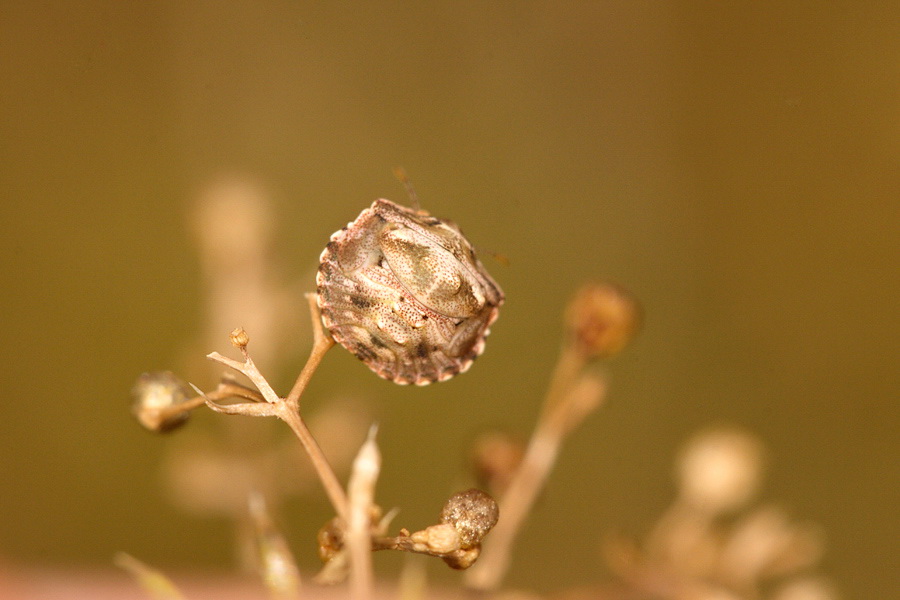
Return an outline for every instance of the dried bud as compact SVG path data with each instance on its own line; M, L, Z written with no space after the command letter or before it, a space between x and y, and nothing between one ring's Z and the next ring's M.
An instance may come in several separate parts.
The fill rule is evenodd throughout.
M609 358L620 352L630 341L639 329L641 318L641 310L637 301L625 290L612 284L604 283L592 283L584 286L573 298L566 309L565 322L571 341L579 351L589 358Z
M147 429L151 431L162 433L171 431L185 423L189 416L189 408L181 407L190 399L190 393L185 383L168 371L144 373L140 376L132 390L133 397L132 412L140 423Z
M470 458L477 480L494 494L499 495L503 494L520 465L525 451L525 445L522 440L502 431L490 431L482 434L476 439L471 452Z
M758 489L762 473L762 445L757 438L740 430L724 428L699 433L688 442L682 451L677 466L680 494L683 501L696 508L714 514L723 513L737 508L748 500Z
M318 551L319 557L323 563L327 563L341 551L344 545L344 532L339 518L335 517L327 522L319 531L317 535Z
M446 523L441 523L443 524L430 526L424 530L413 533L410 537L411 541L417 546L421 546L420 551L441 555L454 552L460 548L461 542L460 534L452 524Z
M454 495L448 500L441 511L440 522L451 524L459 534L461 549L469 549L479 545L483 538L496 524L499 517L499 509L497 503L489 494L473 488Z
M463 570L467 569L474 564L480 555L481 551L481 546L477 545L470 548L462 549L447 556L442 557L445 563L452 568L458 570Z
M245 349L249 341L249 336L245 330L241 327L239 327L230 332L230 340L233 346L240 349Z

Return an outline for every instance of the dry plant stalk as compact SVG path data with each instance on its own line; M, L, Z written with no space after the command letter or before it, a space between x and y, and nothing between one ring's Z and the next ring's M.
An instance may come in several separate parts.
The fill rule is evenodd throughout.
M249 503L249 513L255 530L257 562L261 577L270 593L272 600L296 600L300 597L301 577L294 558L285 539L275 527L269 514L263 496L257 493L250 496Z
M156 600L185 600L184 596L165 574L124 552L120 552L115 557L114 561L116 565L130 573L150 597Z
M486 534L498 523L499 509L492 497L475 489L454 495L445 505L439 523L413 533L403 528L395 538L384 535L389 519L380 519L380 510L374 502L374 489L381 462L372 432L356 458L348 497L300 414L300 399L319 363L335 342L323 326L316 294L307 295L315 340L308 359L287 397L280 398L256 366L248 351L249 335L241 327L231 332L230 341L241 353L243 360L233 360L214 351L207 357L247 377L256 389L241 385L229 378L222 380L215 390L205 393L195 387L198 397L188 399L174 377L167 374L158 382L144 382L142 407L147 414L142 422L167 424L203 402L217 413L251 416L273 416L285 421L299 439L311 461L337 516L320 533L320 552L327 565L316 579L331 582L341 581L349 572L353 600L367 600L373 593L371 550L398 550L440 557L454 569L469 569L480 558ZM523 458L502 498L503 517L484 549L487 555L466 577L469 587L491 591L497 587L508 569L514 540L551 470L564 440L586 417L601 404L606 391L606 378L585 369L592 359L614 355L636 329L636 305L616 287L588 286L570 305L567 336L536 427ZM221 399L237 397L243 402L222 405ZM170 404L158 400L166 395L159 390L172 391Z
M411 534L404 528L396 538L384 535L391 516L380 518L380 510L374 502L374 489L380 467L380 457L374 441L374 428L358 454L350 481L348 497L299 412L299 401L311 377L325 354L335 344L323 328L314 294L308 298L313 323L314 343L309 358L287 397L280 398L256 366L248 351L249 335L240 327L230 334L231 344L240 350L243 360L233 360L214 351L207 357L232 369L248 378L256 390L226 379L213 391L206 393L193 386L199 396L189 399L180 397L165 408L177 416L204 403L214 411L225 414L251 416L274 416L286 422L301 442L313 465L337 515L320 533L321 553L327 564L316 580L331 583L342 581L349 570L353 600L366 600L372 596L374 581L371 564L371 551L393 549L440 557L452 568L465 569L474 564L480 554L482 540L497 521L497 505L490 496L478 490L469 490L453 496L444 507L439 524ZM154 386L142 386L138 406L143 405L145 411L159 411L157 398L160 394ZM277 580L271 587L283 597L290 597L296 587L289 573L279 572L273 575ZM294 563L288 552L276 552L267 556L275 561L275 568L284 571L286 562ZM261 538L260 549L264 553L281 543L271 535ZM257 506L253 515L258 527L268 524ZM219 399L236 397L246 401L223 405ZM170 381L164 380L162 389L183 391Z
M508 569L515 539L554 465L560 449L567 435L582 422L584 418L602 404L606 391L606 379L596 374L583 373L576 381L567 386L555 379L551 389L557 392L548 394L541 417L531 438L522 461L500 500L502 516L492 536L485 546L484 557L466 575L466 584L475 589L492 590L498 587ZM566 363L579 360L573 353L563 351L557 371L558 377L566 377L574 365Z
M371 550L396 549L439 556L454 568L467 568L479 557L482 539L496 521L496 504L490 496L467 493L453 497L468 508L441 515L441 523L410 535L405 529L394 539L384 535L390 518L382 519L373 497L380 461L373 431L356 460L347 494L300 413L300 399L324 355L338 341L380 375L401 384L442 381L466 370L484 347L484 340L503 300L503 293L476 258L475 250L453 222L435 218L420 208L408 209L386 200L378 200L355 221L334 234L322 255L317 280L317 294L307 294L314 338L310 356L287 396L278 396L247 351L250 338L244 328L233 329L230 338L243 357L237 361L214 351L206 357L247 377L252 388L225 376L214 390L205 392L192 385L198 396L191 398L186 384L169 372L145 374L136 385L134 411L144 427L162 433L183 424L192 410L203 404L216 412L233 415L276 417L288 424L301 443L337 515L325 531L323 548L332 548L331 578L339 579L349 561L352 597L367 600L373 589ZM265 290L271 282L264 261L269 219L260 219L261 227L245 227L223 219L222 205L235 205L245 214L259 216L247 190L231 184L212 193L197 213L219 225L199 230L210 284L230 284L228 263L252 270L253 290ZM300 583L286 546L273 529L259 497L251 497L251 514L264 575L274 596L287 598L296 595ZM395 355L409 372L389 372L390 357ZM269 339L271 321L261 320L264 341ZM220 317L227 313L223 304L210 312Z
M371 519L374 507L374 493L381 466L381 456L375 440L377 427L373 426L370 430L368 437L360 449L354 462L348 486L348 492L350 505L346 538L350 559L350 600L370 600L373 594L374 582L372 563Z
M480 353L505 297L456 225L422 210L405 174L397 174L415 204L411 210L381 198L333 236L320 257L316 294L307 294L314 339L310 355L287 396L279 397L248 353L249 336L243 328L232 330L231 341L243 357L236 361L213 351L208 358L247 377L252 388L226 375L213 390L192 397L187 385L170 372L145 373L135 385L133 413L147 429L164 433L183 425L191 411L204 404L220 414L275 417L287 423L302 445L337 515L318 532L319 552L325 564L316 581L335 583L348 578L351 600L370 600L374 597L373 550L396 550L438 557L454 569L470 569L465 578L468 587L494 593L507 573L515 540L550 473L565 440L605 399L608 378L587 368L591 362L615 356L628 344L641 324L641 309L629 294L613 284L586 284L568 304L565 316L565 339L536 426L524 452L502 439L503 456L484 469L502 489L500 505L487 493L473 488L450 496L436 523L413 533L403 527L395 537L386 534L393 512L383 517L374 495L382 461L373 428L357 454L346 493L300 413L300 399L325 354L337 341L380 376L400 384L442 382L466 370ZM806 573L819 559L823 547L818 530L793 522L776 506L760 506L723 527L722 517L739 510L758 489L762 447L753 437L722 429L699 436L685 449L679 464L679 495L642 546L620 540L607 544L607 560L629 587L622 594L666 598L736 598L758 600L772 578L787 578L771 597L775 600L831 600L835 593L823 579ZM214 226L198 228L205 268L213 294L209 314L213 331L238 317L251 321L263 362L274 353L281 322L294 306L275 284L268 263L270 216L253 189L228 181L198 207L199 222ZM272 523L261 494L251 494L249 511L260 572L274 600L298 599L301 578L287 544ZM115 562L133 574L155 600L183 600L182 593L161 573L123 553ZM400 592L405 599L424 596L424 578L420 570ZM590 597L610 597L608 593L588 591ZM236 211L246 218L229 221Z
M207 397L206 404L215 411L225 414L252 416L274 416L286 422L297 436L310 458L337 515L346 520L348 513L348 504L345 492L324 454L299 414L299 400L321 360L334 343L328 334L323 330L314 294L308 294L308 298L313 324L314 341L310 356L287 397L283 398L278 396L254 364L247 350L248 336L243 329L234 330L231 335L232 343L242 352L243 362L227 358L216 352L209 354L208 358L225 365L243 374L257 387L266 402L252 402L222 405Z
M622 350L635 334L640 324L640 308L634 299L621 288L608 284L587 284L573 297L566 310L566 337L545 398L540 416L523 458L500 499L500 505L503 516L485 547L484 556L465 576L468 587L481 590L496 590L508 570L515 539L556 461L561 446L567 436L592 412L602 404L607 388L607 377L584 369L594 359L612 357Z
M317 581L340 582L349 575L351 600L371 600L374 593L372 550L397 550L439 557L453 569L470 569L465 580L469 588L494 591L508 571L514 541L552 469L565 438L604 402L608 379L586 368L593 360L613 357L627 344L638 328L641 314L636 302L620 288L606 284L586 285L569 304L566 315L566 337L532 437L498 504L491 496L475 488L453 495L445 504L438 523L412 533L402 528L396 537L385 534L392 515L383 518L374 498L381 461L373 427L356 457L346 493L300 413L300 399L322 359L336 341L356 355L380 376L400 384L440 382L466 370L484 347L484 340L505 296L478 260L472 246L452 222L433 217L419 208L410 209L379 199L355 221L333 235L320 260L317 294L307 294L314 339L310 355L287 396L280 397L262 374L248 352L249 334L239 327L229 337L243 359L235 360L214 352L206 357L247 377L252 388L225 376L214 390L192 396L171 372L144 375L136 387L135 414L148 429L166 431L181 425L191 410L203 404L222 414L277 417L288 425L300 441L337 515L319 533L320 554L326 563ZM287 600L298 597L300 580L293 557L268 516L261 496L252 496L250 505L262 573L274 599ZM126 562L126 566L145 577L151 572Z

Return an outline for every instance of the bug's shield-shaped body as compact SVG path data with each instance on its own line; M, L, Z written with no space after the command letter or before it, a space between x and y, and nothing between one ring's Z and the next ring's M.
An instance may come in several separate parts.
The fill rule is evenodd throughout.
M446 380L467 369L484 348L486 337L504 299L503 293L477 258L474 249L454 223L433 217L427 213L403 207L380 198L344 228L334 234L322 254L317 279L318 301L324 323L334 339L358 357L380 376L400 384L414 383L420 385Z

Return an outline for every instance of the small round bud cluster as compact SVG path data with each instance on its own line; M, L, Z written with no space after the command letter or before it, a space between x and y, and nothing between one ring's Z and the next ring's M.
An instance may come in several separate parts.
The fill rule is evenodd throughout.
M242 327L238 327L230 333L230 340L233 346L240 349L246 348L249 342L249 335Z
M140 376L132 390L133 397L132 412L140 423L148 430L161 433L172 431L186 422L190 414L189 410L179 410L179 405L184 404L190 397L190 393L185 383L169 371L147 372Z
M589 358L609 358L620 352L630 341L639 329L641 318L641 310L637 301L625 290L615 285L607 283L592 283L584 286L573 298L566 309L565 322L571 341L582 354Z
M486 535L496 524L499 517L499 509L495 500L489 494L473 488L468 490L455 494L448 500L441 511L440 523L452 525L459 534L460 548L464 550L478 546Z

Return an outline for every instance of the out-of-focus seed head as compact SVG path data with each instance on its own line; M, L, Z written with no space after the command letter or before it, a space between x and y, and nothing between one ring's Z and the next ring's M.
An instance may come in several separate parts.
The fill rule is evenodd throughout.
M478 436L473 445L470 455L471 464L478 482L483 485L494 494L502 495L522 461L525 449L525 445L523 441L505 432L499 431L488 431Z
M572 299L567 307L565 315L565 323L570 342L587 358L609 358L620 352L630 341L640 328L642 311L638 302L631 294L619 286L608 283L590 283L581 288Z
M172 431L186 422L190 414L190 410L179 410L179 405L183 404L190 399L190 391L186 384L172 373L168 371L147 372L140 376L132 390L133 399L132 412L140 423L148 430L161 433Z
M499 508L495 500L488 494L480 490L472 488L468 490L454 494L446 503L441 511L440 522L452 525L459 532L460 542L460 547L465 550L479 545L484 537L496 524L499 517Z
M688 441L681 452L677 464L677 475L681 500L696 508L712 514L724 513L738 508L752 497L758 489L762 475L763 446L756 437L735 428L719 428L699 433Z

